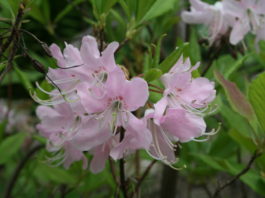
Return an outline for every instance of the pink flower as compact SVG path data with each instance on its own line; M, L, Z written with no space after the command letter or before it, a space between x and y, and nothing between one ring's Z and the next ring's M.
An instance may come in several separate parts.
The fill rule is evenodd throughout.
M122 70L116 65L114 57L114 53L118 47L118 43L114 42L110 43L104 50L102 53L99 52L96 40L94 37L88 36L83 37L83 38L80 50L69 44L67 44L62 54L60 48L55 44L51 45L50 49L51 53L56 60L58 65L60 68L55 69L49 68L47 75L47 80L56 88L50 92L45 90L37 83L37 87L43 92L51 96L49 100L40 100L35 93L31 93L32 97L39 103L46 105L60 104L66 101L77 101L76 92L76 86L80 83L85 82L89 86L91 91L95 91L97 88L97 94L101 95L105 94L99 89L103 89L108 77L110 73L116 70Z
M87 113L96 115L94 116L101 121L103 125L106 124L111 127L115 131L113 132L115 135L117 127L121 126L125 127L126 126L132 111L134 111L143 106L144 106L148 98L148 86L145 80L138 78L134 78L130 81L125 79L124 73L120 69L110 75L105 85L105 95L101 98L95 97L94 92L89 92L89 84L85 83L81 83L77 88L77 94L79 95L81 102Z
M67 103L57 105L53 108L44 106L39 106L36 111L37 115L42 122L36 126L41 135L48 139L47 145L47 149L51 152L57 152L63 149L64 153L51 159L53 161L59 161L59 164L64 163L65 167L69 167L72 162L82 159L84 163L83 166L86 167L86 159L83 154L81 150L79 150L74 146L72 141L75 136L78 132L81 126L81 118L75 114Z
M167 106L174 108L179 107L183 107L190 111L198 112L197 109L203 109L202 112L207 108L208 104L214 100L216 92L214 88L214 83L209 81L207 78L200 77L198 78L193 78L191 73L194 69L198 68L199 64L198 62L192 69L190 61L188 58L184 61L182 56L179 61L174 65L170 71L162 76L161 79L166 88L164 92L164 97L156 104L162 112L159 114L163 114L163 112Z
M231 26L232 30L230 37L230 42L235 45L236 44L242 40L247 33L251 31L254 34L259 34L258 40L259 39L264 37L259 35L260 30L264 28L265 26L265 21L264 23L265 18L264 13L265 15L265 5L264 1L260 0L261 1L245 0L238 1L234 0L224 0L223 2L224 8L226 11L227 15L228 15L234 18L234 24L235 25Z
M210 5L199 0L190 0L191 6L191 11L184 11L182 14L182 18L184 22L194 24L203 24L209 28L209 40L211 45L214 41L219 39L222 35L226 34L229 29L230 19L226 17L225 10L221 2L218 2L213 5Z
M150 155L156 159L161 160L167 164L171 164L176 162L175 152L176 142L187 142L193 140L197 141L195 138L205 135L209 135L212 133L205 133L206 125L202 117L193 114L189 112L182 108L167 108L163 115L161 115L155 111L159 111L159 107L156 106L155 110L148 110L146 113L146 117L148 125L148 129L152 132L152 137L153 141L149 150Z
M150 146L152 137L150 131L148 130L146 125L144 121L137 118L131 114L130 114L128 123L125 127L125 135L123 140L119 143L110 151L110 155L114 160L123 158L125 156L139 149L148 149Z

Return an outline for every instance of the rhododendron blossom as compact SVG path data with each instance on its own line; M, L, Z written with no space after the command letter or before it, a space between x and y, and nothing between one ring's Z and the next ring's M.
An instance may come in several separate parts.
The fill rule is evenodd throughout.
M174 144L177 142L187 142L192 140L201 141L195 138L202 136L207 136L215 134L217 131L206 132L206 124L203 117L207 112L209 103L212 102L215 97L216 92L214 88L214 83L203 77L195 78L192 77L192 71L198 68L199 63L192 67L189 59L184 60L183 56L181 56L177 63L172 67L170 71L162 76L161 79L166 89L164 91L164 96L154 105L154 109L150 109L146 111L145 119L147 120L149 130L151 131L153 139L149 152L154 158L161 160L169 165L176 162L174 153L176 145Z
M47 149L55 154L50 160L68 167L75 161L83 160L83 168L88 164L84 152L94 155L90 164L91 171L95 173L100 172L105 166L106 160L110 157L115 160L121 159L139 149L144 149L156 159L161 160L170 165L177 161L174 152L176 142L186 142L194 140L198 137L211 134L206 132L206 126L203 116L209 104L215 97L214 84L205 78L193 78L191 72L198 67L199 62L195 67L191 67L190 60L181 57L168 73L164 74L161 78L165 88L162 98L154 106L154 110L150 109L146 111L144 118L136 117L133 112L144 106L149 96L147 81L139 77L128 79L124 72L115 62L114 53L118 46L116 42L110 43L101 54L98 49L96 40L90 36L85 36L82 41L80 51L71 45L67 44L63 54L54 43L50 49L60 68L48 70L48 81L55 85L55 89L49 93L38 86L40 90L51 96L46 102L34 96L36 100L51 107L42 105L37 108L37 115L41 121L37 128L42 136L48 139Z
M209 28L209 36L208 40L212 43L216 40L217 40L228 31L229 26L231 22L229 18L226 17L225 10L222 3L217 1L214 5L210 5L199 0L190 0L191 6L191 11L189 12L186 11L182 13L182 18L184 22L194 24L203 24Z
M76 47L67 44L63 55L54 43L51 47L52 54L56 59L60 68L56 69L51 69L47 74L53 82L62 90L58 93L48 92L39 87L43 91L51 96L47 103L35 97L37 100L53 107L39 106L36 113L41 120L41 122L37 127L41 134L48 139L48 150L56 152L64 148L64 155L55 157L57 159L61 157L61 163L64 162L66 166L76 160L83 159L83 151L96 152L96 148L107 149L109 155L114 159L119 159L138 149L148 149L151 143L151 134L144 121L137 118L130 112L132 112L145 105L148 98L148 86L145 80L137 77L127 80L125 74L116 64L114 58L114 52L119 45L113 41L100 55L96 41L93 37L87 36L83 38L80 53ZM120 133L121 126L124 130L124 138L120 139ZM103 163L99 167L104 167L105 160L99 160ZM66 98L62 95L67 92L70 93ZM70 97L74 97L74 100L69 100ZM91 168L95 173L98 170ZM70 86L72 91L68 92ZM74 67L75 63L78 67Z
M197 24L203 24L209 27L210 35L209 40L210 44L218 39L230 31L227 30L231 29L230 38L230 43L235 45L242 41L247 33L252 32L256 37L256 44L259 40L263 40L265 37L264 33L265 21L265 4L263 0L224 0L213 5L208 4L203 2L199 0L190 0L191 6L191 10L182 13L182 18L186 23Z

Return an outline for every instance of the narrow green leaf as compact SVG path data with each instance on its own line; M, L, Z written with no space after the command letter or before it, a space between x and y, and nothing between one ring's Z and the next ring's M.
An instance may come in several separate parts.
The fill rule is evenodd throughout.
M159 16L173 9L175 5L176 1L177 0L156 0L156 1L147 12L143 17L140 22L141 23L142 23L149 20Z
M176 48L164 61L160 64L158 68L164 73L168 72L173 65L174 65L184 52L186 50L189 48L189 44L188 43L184 43L183 46Z
M162 34L164 35L161 35L157 43L155 50L154 65L156 67L160 66L159 65L160 59L161 47L163 39L166 35L167 34Z
M136 20L139 21L141 20L151 7L156 1L157 0L147 0L141 1L143 0L138 0L137 11L136 16Z
M221 84L225 91L229 101L233 109L241 115L250 121L254 120L255 116L254 112L250 104L246 98L243 94L238 88L235 83L231 82L227 80L222 76L220 72L216 71L215 70L214 74L219 83Z
M1 152L0 160L0 164L4 164L5 163L9 160L20 150L22 144L23 144L25 137L26 139L26 134L21 132L14 135L8 137L3 140L0 145L0 154Z
M238 59L235 63L228 67L226 64L226 68L228 69L224 72L224 76L226 79L230 79L229 78L231 75L233 73L242 66L245 61L249 56L250 55L246 55Z
M18 76L18 77L25 88L26 89L28 90L33 88L33 87L28 77L27 78L27 74L21 70L16 66L14 68L16 73Z
M118 0L103 0L102 7L102 12L106 13L109 12L110 9L116 4Z
M68 184L74 184L76 180L76 178L64 169L57 167L52 167L42 162L38 162L37 166L34 171L35 176L41 180L46 181L52 181L57 183Z
M192 64L196 64L197 62L201 60L201 53L200 48L197 37L195 29L193 29L191 30L190 39L190 45L189 52L191 56L190 55L191 62Z
M265 132L265 72L261 74L250 84L249 89L248 96L251 104L254 109L255 112L260 124Z
M70 4L68 4L56 17L54 21L56 23L58 23L62 18L63 20L63 17L69 13L75 6L85 1L86 0L75 0L70 2L72 3Z

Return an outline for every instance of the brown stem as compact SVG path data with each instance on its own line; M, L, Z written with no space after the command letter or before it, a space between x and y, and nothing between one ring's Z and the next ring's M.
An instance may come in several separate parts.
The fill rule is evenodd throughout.
M243 175L247 173L250 169L255 160L260 156L261 156L261 153L260 152L256 150L253 154L246 167L235 176L231 179L227 181L222 185L218 187L215 191L213 195L213 198L217 198L222 190L223 190L227 187L232 184L237 180Z
M201 76L205 76L208 71L212 65L215 60L217 59L220 54L221 51L223 47L223 45L220 45L212 55L210 58L210 60L206 66L203 70ZM212 48L209 49L209 50L211 54Z
M164 91L162 88L156 85L149 83L148 84L149 86L157 89L161 91Z
M114 180L117 186L119 186L120 185L119 180L116 173L115 167L113 163L113 161L109 156L109 161L111 173Z
M116 53L126 44L128 44L126 43L130 40L127 38L125 39L120 43L118 49L117 47Z
M40 145L36 146L30 150L29 151L20 162L17 166L9 182L5 193L4 198L10 198L12 193L12 191L20 174L27 162L36 152L42 148L43 148L43 145Z
M20 26L21 22L25 7L24 3L20 3L20 4L16 18L10 35L7 40L2 46L0 49L0 57L1 57L11 44L12 42L13 44L8 57L8 62L6 67L0 75L0 82L1 82L6 74L12 69L13 65L13 60L14 58L18 47L17 46L17 42L19 41L19 37L18 30Z
M153 89L149 88L149 92L150 91L157 93L164 94L162 93L164 92Z
M143 183L144 180L147 176L153 166L157 161L158 160L153 160L148 166L145 170L144 172L138 181L136 185L134 193L132 194L132 198L133 198L135 194L139 191L140 188L142 183Z
M123 194L124 198L128 198L127 191L126 181L125 174L125 163L123 158L119 160L119 164L120 176L120 187ZM120 132L120 143L124 138L124 129L121 129Z
M25 6L24 3L20 3L20 4L17 15L15 21L15 22L12 29L11 34L8 38L6 42L4 43L0 49L0 58L2 55L14 40L15 36L16 38L17 32L17 31L21 23L22 17L24 13Z

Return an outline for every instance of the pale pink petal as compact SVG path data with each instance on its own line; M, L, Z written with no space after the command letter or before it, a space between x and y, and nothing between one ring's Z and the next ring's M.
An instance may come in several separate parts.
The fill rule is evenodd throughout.
M89 84L87 83L81 83L75 88L77 89L77 93L80 98L81 103L86 111L88 112L86 113L95 113L104 111L104 110L106 107L107 103L106 98L99 99L95 96L92 95L93 91L91 93L91 89Z
M230 43L234 45L238 44L250 30L250 26L248 20L249 19L242 19L242 23L241 21L237 21L234 25L232 29L232 31L230 35Z
M64 57L60 49L56 44L52 44L49 48L50 51L53 57L57 60L57 64L61 67L66 67L66 63L65 62Z
M86 36L84 37L83 37L81 46L80 51L81 56L85 65L92 69L95 69L101 66L102 66L100 60L99 62L100 53L98 49L97 42L95 38L90 36Z
M107 160L109 156L110 148L108 144L103 144L93 149L91 152L93 155L93 159L91 160L90 167L91 172L96 173L98 173L102 171L105 167L106 160Z
M107 70L107 71L111 71L116 67L117 67L116 63L115 62L114 54L117 49L119 45L118 42L114 42L110 43L102 53L102 62L104 66Z
M126 155L131 153L138 149L148 149L151 143L151 134L149 130L147 128L143 120L141 120L137 118L132 114L130 114L128 124L125 128L125 135L123 140L111 150L110 155L114 160L120 159Z
M75 146L77 148L82 151L87 151L94 147L95 147L102 144L108 140L112 135L112 133L109 126L107 125L102 125L100 121L92 118L92 119L87 120L83 125L79 132L77 134L73 139L72 142Z
M209 103L213 101L216 95L216 91L214 86L214 82L209 81L207 78L203 78L202 77L194 79L193 80L190 84L191 85L179 93L179 95L184 102L185 100L185 103L192 106L196 108L201 108L206 107Z
M82 152L74 147L70 142L66 142L64 145L64 150L65 154L64 165L65 168L69 168L70 166L73 162L83 160L83 169L86 169L87 167L87 159Z
M140 107L144 106L149 96L148 88L148 84L147 83L144 79L136 77L127 82L127 79L124 83L123 93L122 95L126 104L126 109L130 111L134 111L138 109Z
M151 123L150 130L152 130L152 132L153 142L148 150L148 153L154 158L158 160L161 160L167 163L171 164L176 162L176 159L174 150L169 144L166 139L167 137L164 135L162 134L164 133L159 126L154 123Z
M181 142L186 142L198 137L199 137L204 134L206 129L206 125L202 117L197 116L188 112L183 109L175 109L169 108L171 109L168 109L163 121L161 122L161 126L166 133L171 136L177 140Z

